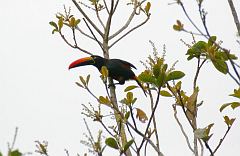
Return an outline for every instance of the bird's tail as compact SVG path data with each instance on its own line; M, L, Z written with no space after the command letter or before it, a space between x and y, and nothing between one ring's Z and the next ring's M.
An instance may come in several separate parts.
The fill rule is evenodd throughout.
M143 86L138 79L136 75L134 78L135 82L136 81L143 91L145 95L146 96L147 96L146 92Z

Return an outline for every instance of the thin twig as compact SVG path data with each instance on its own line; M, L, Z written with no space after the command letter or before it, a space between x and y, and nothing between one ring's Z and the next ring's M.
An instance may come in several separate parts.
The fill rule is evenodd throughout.
M210 152L210 156L214 156L214 154L207 141L204 141L206 147L209 151Z
M92 30L85 19L84 17L83 19L89 30L95 39L95 41L99 44L100 48L104 51L104 49L101 43L96 37Z
M197 26L189 16L182 2L180 1L179 3L181 7L182 8L185 15L193 26L194 26L197 31L204 36L204 34Z
M203 156L204 152L204 147L202 142L201 139L198 139L199 145L200 143L201 152L201 156Z
M207 35L209 38L211 36L208 30L208 28L206 24L206 13L203 11L202 6L202 2L204 1L199 1L198 5L199 11L199 12L201 19L203 25Z
M159 103L160 96L161 86L158 88L157 100L156 98L155 106L154 106L149 120L144 134L146 136L147 133L150 126L152 120L155 114L156 109ZM138 151L140 151L142 147L145 140L144 138L143 138L140 145L138 149Z
M137 127L135 119L133 115L133 111L132 106L129 106L131 117L133 121L135 127L137 130Z
M61 37L64 41L66 43L68 43L66 44L75 49L81 50L80 51L87 54L92 55L92 53L88 51L77 46L71 44L60 31L59 33Z
M159 150L155 144L154 144L152 140L147 137L145 136L147 135L145 135L137 129L135 129L135 127L127 121L127 124L138 134L142 137L145 138L143 139L149 142L149 143L158 154L158 155L163 156L163 155Z
M132 135L132 133L128 124L126 124L128 131L132 139L134 139L133 133ZM135 140L134 140L134 144L136 149L138 148ZM136 153L135 149L134 150Z
M86 17L86 19L93 27L99 34L99 35L103 37L103 34L94 23L82 9L80 6L76 1L77 0L72 0L72 1L80 12L84 17L85 19Z
M76 26L76 30L77 30L83 35L90 39L94 40L95 42L95 38L82 31L79 27L80 26Z
M235 24L237 28L238 34L239 36L240 34L240 24L238 16L234 5L232 0L228 0L229 5L232 13Z
M156 140L156 145L160 151L160 146L159 137L158 133L156 119L154 114L153 119L154 132ZM149 96L151 103L151 111L153 111L154 104L153 99L152 93L150 89L149 92Z
M144 21L138 25L134 27L128 31L120 37L109 46L109 48L110 48L118 42L123 38L129 34L133 31L137 29L146 23L150 18L150 16L146 16L148 17L144 20L146 21Z
M10 145L9 143L9 147L8 147L10 152L14 149L14 145L15 145L18 132L18 127L15 128L14 136L12 142L10 147Z
M105 7L109 15L109 12L110 14L108 7L108 6L105 0L103 0Z
M200 65L200 58L199 56L198 60L196 73L194 79L193 85L193 89L197 88L196 87L196 83L199 75L200 70L205 62L208 60L206 59L204 59L201 63Z
M92 92L88 87L85 87L86 91L87 90L98 102L99 100Z
M119 3L119 0L117 0L113 10L113 14L115 12L117 7Z
M105 28L105 27L100 16L99 17L99 13L96 2L95 4L95 11L97 18L98 19L100 23L103 28L104 30Z
M181 131L184 136L187 143L189 149L194 153L194 149L192 148L188 137L182 125L177 116L177 114L176 105L171 106L173 107L174 113L174 117L181 130Z
M231 126L228 126L228 127L222 139L221 138L218 144L214 150L213 153L215 154L223 142L224 140L231 128Z
M99 121L106 131L113 137L114 137L114 134L111 133L104 123L100 120L101 121Z
M137 4L137 0L134 0L134 6L133 10L126 23L124 24L126 25L124 25L116 32L110 36L109 35L109 40L110 40L119 34L128 27L132 20L134 16L138 5Z

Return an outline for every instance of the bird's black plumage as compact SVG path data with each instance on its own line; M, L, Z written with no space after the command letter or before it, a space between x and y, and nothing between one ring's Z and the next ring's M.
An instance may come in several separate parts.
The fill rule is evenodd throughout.
M145 95L146 95L145 91L143 88L143 87L132 70L130 69L133 68L137 69L136 68L134 65L126 61L119 59L106 59L100 56L94 55L92 55L92 56L84 58L82 58L71 63L69 67L69 69L74 68L80 66L88 65L92 65L96 67L100 72L102 67L102 66L106 66L108 70L108 76L115 80L119 81L118 82L117 84L121 84L122 85L128 80L135 80L142 89L143 90Z

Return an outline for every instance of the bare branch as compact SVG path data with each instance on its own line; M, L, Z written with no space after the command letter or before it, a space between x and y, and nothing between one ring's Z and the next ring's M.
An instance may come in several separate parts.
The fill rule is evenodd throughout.
M240 24L236 10L232 0L228 0L229 5L231 9L234 20L236 26L238 31L238 35L240 35Z
M144 134L146 136L147 133L150 126L152 120L155 114L156 109L159 103L160 96L161 86L159 86L158 89L157 98L155 102L155 105L154 106L149 120ZM138 151L140 151L142 147L145 140L144 138L143 138L139 148L138 147Z
M228 126L228 127L222 139L221 138L217 146L213 152L215 154L223 142L224 140L231 128L231 126Z
M119 0L117 0L113 10L113 14L115 12L117 7L119 3Z
M84 21L90 31L93 36L95 40L99 45L103 51L104 51L103 47L101 43L96 37L92 30L85 19L83 18Z
M150 18L150 16L149 16L144 20L146 21L144 21L138 25L134 27L124 34L110 45L109 48L110 48L122 39L126 36L128 35L133 31L137 29L146 23Z
M95 11L97 18L98 19L100 23L103 28L104 30L105 28L105 27L103 23L101 18L100 18L99 13L96 2L95 5Z
M79 47L75 45L72 45L65 37L60 31L59 33L61 37L65 42L66 43L71 47L75 49L77 49L87 54L92 55L92 53Z
M72 0L72 1L80 12L84 17L85 19L86 17L86 19L93 27L103 38L103 34L94 23L82 9L78 3L77 4L76 0Z
M108 6L105 0L103 0L104 4L105 7L109 15L109 12L110 14L108 7Z
M132 12L124 26L123 26L116 32L110 36L109 35L109 40L110 40L119 34L127 28L131 22L135 14L136 10L138 6L137 4L137 0L134 0L134 7Z
M204 36L206 36L204 34L197 26L189 16L182 2L180 0L179 3L185 15L193 26L194 26L197 31Z
M177 116L177 114L176 105L171 106L173 107L174 113L174 117L181 130L181 131L184 136L187 143L189 149L194 153L194 149L192 148L188 137L182 125Z
M158 133L156 119L154 114L153 119L154 132L156 140L156 145L160 151L160 149L159 137ZM151 111L153 111L154 107L154 106L153 98L151 90L149 90L149 94L151 103Z
M155 150L158 154L159 156L163 156L163 155L159 150L156 145L152 142L152 140L147 137L145 136L147 135L145 135L137 129L131 124L127 121L127 123L126 124L130 126L135 132L144 138L144 140L148 141L149 143Z
M77 30L83 35L89 38L90 39L94 40L95 42L95 39L86 33L84 32L77 26L76 29Z

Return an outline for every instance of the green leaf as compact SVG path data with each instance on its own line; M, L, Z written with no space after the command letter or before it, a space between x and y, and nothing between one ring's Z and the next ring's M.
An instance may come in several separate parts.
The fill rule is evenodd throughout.
M22 153L17 150L15 150L11 152L10 155L11 156L22 156Z
M0 156L3 156L1 152L0 151Z
M106 66L102 66L101 70L101 74L106 78L108 77L108 70Z
M86 79L86 84L88 85L90 79L90 75L88 75Z
M161 69L161 66L159 64L155 64L153 67L153 73L155 77L158 77L160 73Z
M131 85L127 87L126 87L124 91L125 92L127 92L134 89L138 87L139 86Z
M225 61L220 59L214 59L216 60L212 60L213 65L214 65L217 70L224 74L227 74L228 72L228 67Z
M234 89L234 94L231 94L229 95L237 98L240 98L240 88L236 89Z
M127 112L126 112L124 117L126 121L127 119L128 121L128 119L130 115L130 111L129 111Z
M186 75L181 71L174 71L172 72L171 72L167 75L166 80L167 81L180 79Z
M110 137L105 140L105 144L112 148L117 149L119 149L119 147L116 140L115 139L115 138Z
M173 25L173 29L176 31L182 31L183 30L183 26L184 26L179 19L178 21L177 19L176 24Z
M53 35L55 32L60 32L56 29L55 28L52 32Z
M143 81L141 82L150 83L155 83L155 78L150 74L151 73L147 70L143 72L138 76L139 80Z
M77 19L74 24L75 28L80 22L80 19Z
M235 120L235 118L230 119L228 116L224 116L224 120L226 124L227 124L230 128Z
M61 32L61 30L63 26L63 17L60 17L58 21L59 32L60 30Z
M133 93L132 92L128 92L126 97L127 97L128 102L131 103L132 103L133 99Z
M109 97L106 97L100 96L99 99L98 99L100 104L104 104L108 106L111 105L111 101L107 98Z
M58 29L58 27L56 23L52 21L50 21L49 24L55 28L57 31Z
M71 27L75 27L75 18L73 17L71 17L69 23L69 24Z
M145 10L146 14L149 15L149 12L151 7L151 3L149 2L147 2L147 3L144 10Z
M208 45L209 47L213 45L216 41L217 37L215 36L211 36L208 41Z
M199 41L196 43L189 49L188 50L186 54L187 55L189 55L187 59L188 60L190 60L195 57L198 58L200 57L202 53L206 53L207 45L207 43L203 41Z
M84 88L84 86L82 86L79 82L75 82L79 87Z
M86 86L86 82L82 76L79 76L79 78L83 85Z
M161 96L168 97L172 97L172 96L168 91L162 90L161 89L160 94Z
M124 152L126 152L132 144L134 141L132 138L131 140L127 142L124 146Z
M232 109L234 109L238 107L240 107L240 103L238 102L232 102L231 105Z
M227 104L223 104L220 108L220 112L221 112L227 107L232 104L230 103L225 103Z

